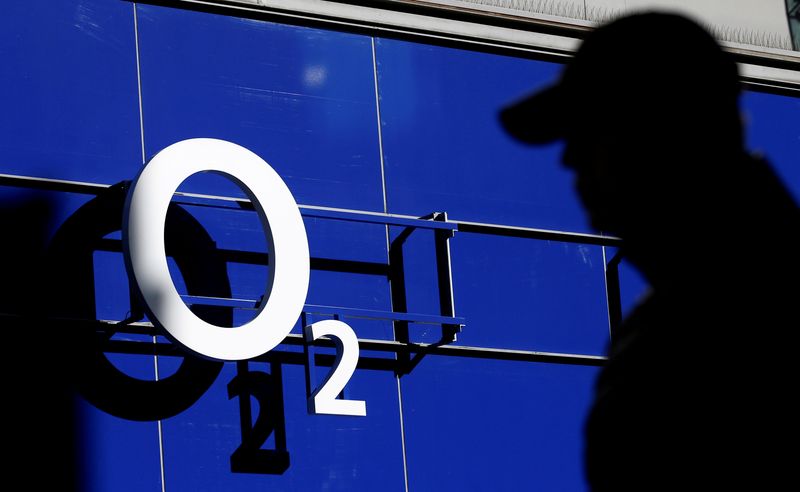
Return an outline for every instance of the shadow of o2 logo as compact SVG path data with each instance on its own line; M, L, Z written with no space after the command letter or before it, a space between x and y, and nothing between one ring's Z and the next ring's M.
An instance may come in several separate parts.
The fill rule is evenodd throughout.
M303 309L309 284L310 260L307 237L300 212L290 191L278 174L264 160L244 147L219 139L197 138L178 142L164 149L151 159L132 183L126 199L122 232L124 257L128 274L149 318L174 341L205 358L227 361L242 361L263 355L279 345L290 332ZM251 321L237 328L221 327L202 320L185 305L173 283L166 258L164 233L169 202L181 183L192 175L201 172L213 172L230 179L245 192L257 212L271 252L270 274L265 287L266 298ZM339 320L323 320L303 328L307 344L323 336L334 338L337 348L336 360L328 377L308 399L311 413L360 416L366 416L366 403L359 400L340 400L336 398L352 376L359 357L358 339L350 326Z

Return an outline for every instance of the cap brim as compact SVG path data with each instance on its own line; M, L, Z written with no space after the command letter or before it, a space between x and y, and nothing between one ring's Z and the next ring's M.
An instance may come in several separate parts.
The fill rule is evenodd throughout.
M532 144L545 144L565 137L565 117L566 107L563 103L562 96L563 89L558 85L553 86L537 92L501 110L499 114L500 121L505 130L514 138L522 142Z

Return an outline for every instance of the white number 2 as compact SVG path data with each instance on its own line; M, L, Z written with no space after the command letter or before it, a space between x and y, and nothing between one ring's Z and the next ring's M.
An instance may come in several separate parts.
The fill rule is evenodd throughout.
M352 328L344 322L337 320L323 320L306 326L304 332L306 343L310 343L319 338L325 336L332 338L336 345L336 358L330 373L309 398L308 404L310 413L356 416L366 416L366 403L362 400L353 400L337 399L337 395L342 391L355 371L359 356L359 347L358 340ZM313 364L313 360L309 360L309 364Z

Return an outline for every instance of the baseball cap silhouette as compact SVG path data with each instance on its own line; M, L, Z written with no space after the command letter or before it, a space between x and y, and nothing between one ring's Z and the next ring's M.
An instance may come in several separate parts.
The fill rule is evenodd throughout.
M589 34L563 72L558 82L503 109L500 113L501 123L508 133L521 142L540 144L566 137L576 127L589 121L594 125L614 125L633 128L642 120L653 121L655 115L666 120L661 123L678 124L678 119L698 125L717 125L724 120L739 127L737 103L739 88L737 68L732 56L723 51L711 35L695 22L676 14L649 12L623 17L598 28Z

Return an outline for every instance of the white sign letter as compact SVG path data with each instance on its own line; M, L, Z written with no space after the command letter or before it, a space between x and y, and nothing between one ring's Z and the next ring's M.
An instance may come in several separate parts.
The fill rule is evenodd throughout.
M352 328L346 323L336 320L323 320L304 327L307 344L323 336L332 337L336 345L336 358L330 373L308 399L310 413L357 416L366 416L366 403L362 400L341 400L336 398L342 391L350 379L356 368L359 357L359 347L358 340ZM309 360L308 364L313 364L313 360Z
M309 281L309 254L307 238L301 215L292 194L281 178L264 160L245 148L223 140L200 138L177 142L158 153L144 168L131 186L126 203L123 228L123 245L127 270L146 305L147 313L153 323L161 327L178 342L201 355L218 360L246 360L266 353L279 344L291 330L304 307ZM265 288L266 300L253 320L237 328L215 326L200 319L182 301L171 279L166 258L164 234L167 210L173 194L185 179L198 172L216 172L233 181L242 188L254 205L266 234L270 255L270 277Z

